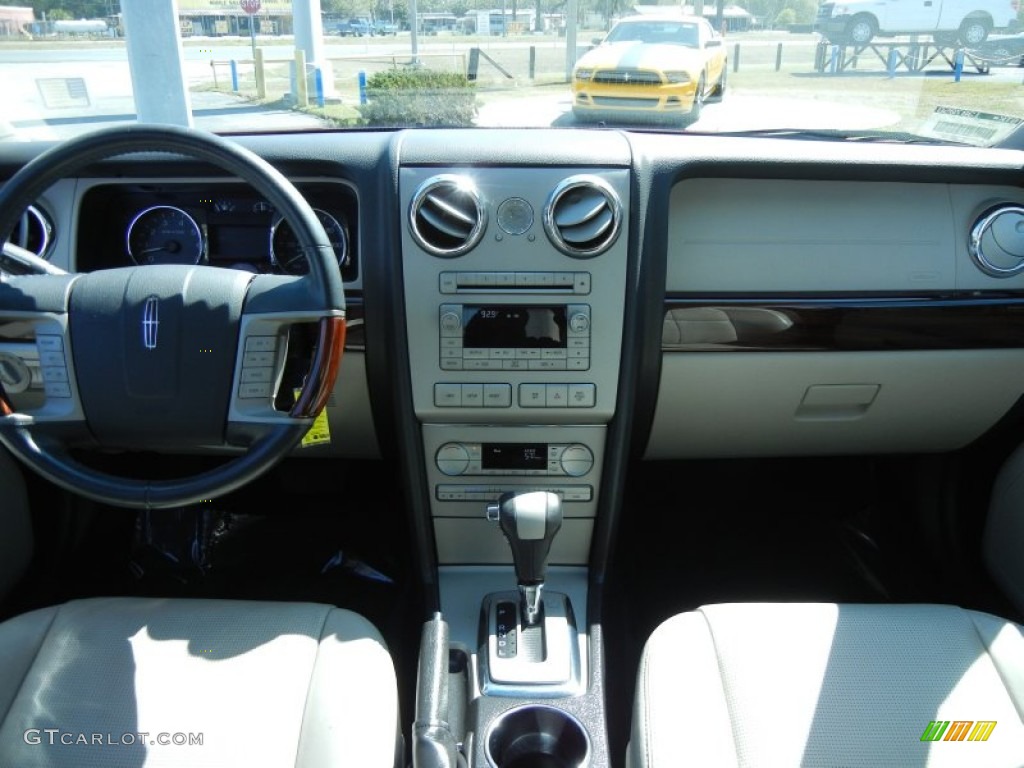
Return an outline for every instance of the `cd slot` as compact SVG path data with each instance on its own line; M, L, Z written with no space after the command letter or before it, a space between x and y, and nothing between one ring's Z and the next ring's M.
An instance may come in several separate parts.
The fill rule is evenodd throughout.
M591 285L591 274L586 272L445 272L440 275L440 293L445 294L476 293L480 292L513 294L521 292L582 295L590 294Z

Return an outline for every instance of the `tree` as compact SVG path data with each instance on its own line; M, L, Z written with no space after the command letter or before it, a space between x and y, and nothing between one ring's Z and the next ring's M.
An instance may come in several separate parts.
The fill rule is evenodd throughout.
M120 0L31 0L29 4L37 17L42 18L44 13L46 18L55 20L62 19L101 18L120 12Z

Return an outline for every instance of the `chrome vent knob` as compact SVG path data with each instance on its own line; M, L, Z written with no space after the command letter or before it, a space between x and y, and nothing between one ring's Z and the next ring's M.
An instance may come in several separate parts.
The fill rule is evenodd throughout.
M410 205L409 214L409 225L412 236L423 249L435 256L446 258L458 257L468 252L479 242L486 228L487 214L476 186L469 177L450 174L442 174L425 180L417 190Z
M544 213L544 226L549 238L558 249L567 255L577 258L592 258L606 251L617 239L621 225L622 207L618 196L614 189L600 177L589 175L580 175L566 178L556 186L549 198Z
M978 268L988 275L999 278L1010 277L1024 271L1024 207L1011 204L1002 204L989 209L977 219L971 231L969 246L970 257Z

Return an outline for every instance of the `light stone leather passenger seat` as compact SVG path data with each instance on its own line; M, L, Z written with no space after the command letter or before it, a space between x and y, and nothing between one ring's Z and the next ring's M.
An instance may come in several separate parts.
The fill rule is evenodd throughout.
M985 613L943 605L896 605L760 603L710 605L668 619L649 636L638 671L632 730L627 759L629 768L770 766L896 768L952 766L1024 767L1024 635L1019 625Z

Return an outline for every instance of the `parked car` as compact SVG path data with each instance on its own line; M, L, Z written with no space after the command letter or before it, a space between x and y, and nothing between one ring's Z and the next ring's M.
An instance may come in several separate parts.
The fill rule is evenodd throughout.
M677 16L636 16L620 20L597 47L584 54L576 63L572 74L573 113L580 120L665 119L678 123L695 121L699 116L705 100L719 100L725 95L727 74L727 56L721 39L704 18Z
M987 63L989 66L1018 67L1024 66L1024 33L1008 35L992 35L980 45L967 49L972 56Z
M380 21L376 21L373 25L373 31L375 35L382 36L390 35L392 36L397 35L398 29L398 25L392 22Z
M958 41L967 46L979 45L993 30L1010 28L1017 21L1017 3L1013 0L937 0L933 2L915 2L911 0L840 0L820 4L814 29L835 44L868 45L876 36L883 37L912 34L929 34L935 36L937 41L954 44Z
M341 21L336 24L334 30L337 35L344 37L372 36L374 33L374 28L368 20L354 18Z

